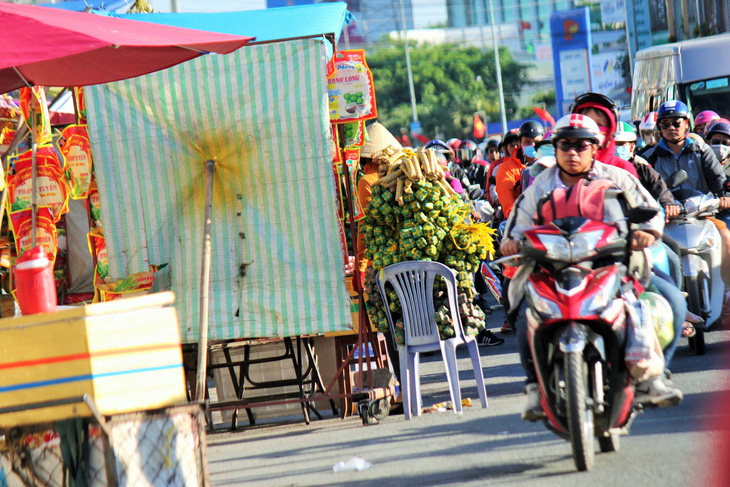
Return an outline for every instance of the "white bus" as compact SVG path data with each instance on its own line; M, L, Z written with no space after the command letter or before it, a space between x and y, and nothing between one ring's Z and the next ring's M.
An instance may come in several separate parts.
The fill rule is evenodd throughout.
M635 120L640 118L648 112L657 110L661 103L667 100L677 99L686 103L694 116L705 110L713 110L726 119L730 116L730 33L642 49L636 53L633 78L631 117Z

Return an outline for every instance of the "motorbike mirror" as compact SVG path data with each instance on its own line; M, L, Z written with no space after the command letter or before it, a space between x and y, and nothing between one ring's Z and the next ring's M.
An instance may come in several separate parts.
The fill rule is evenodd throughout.
M468 189L468 195L471 200L475 200L482 196L482 191L480 186L478 185L470 185Z
M679 186L683 183L687 181L688 175L685 170L680 169L680 170L670 175L666 182L668 188L672 189Z
M627 215L627 219L630 223L639 224L644 223L654 218L658 212L657 208L645 207L637 207L629 210Z

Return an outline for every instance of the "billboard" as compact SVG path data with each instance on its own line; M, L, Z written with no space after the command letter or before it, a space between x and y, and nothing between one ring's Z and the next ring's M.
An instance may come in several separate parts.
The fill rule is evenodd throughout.
M568 110L576 95L592 90L591 67L592 59L591 48L592 44L588 6L577 9L555 12L550 19L550 26L552 42L558 116L563 116Z

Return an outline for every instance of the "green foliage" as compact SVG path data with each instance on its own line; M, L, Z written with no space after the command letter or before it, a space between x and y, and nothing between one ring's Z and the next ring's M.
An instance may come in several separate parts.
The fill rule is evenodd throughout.
M532 108L535 106L545 108L549 111L554 112L556 105L556 93L554 88L536 93L531 97L530 105L524 106L519 109L518 114L519 118L526 118L536 115Z
M410 53L418 115L425 135L432 138L438 130L446 137L473 138L473 113L479 111L485 111L490 121L499 120L499 101L493 52L474 47L464 47L458 44L420 45L411 42ZM388 45L367 53L367 62L373 73L375 84L379 121L396 134L410 123L412 116L403 41L391 41ZM526 84L529 65L515 62L506 48L499 51L507 113L515 113L517 109L517 100L522 87Z

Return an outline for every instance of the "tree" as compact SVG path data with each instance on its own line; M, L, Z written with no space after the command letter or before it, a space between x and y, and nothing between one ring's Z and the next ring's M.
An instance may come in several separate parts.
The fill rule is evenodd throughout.
M499 104L493 52L473 47L464 47L456 44L420 45L412 41L410 53L418 116L424 135L430 138L439 133L446 137L473 138L473 113L484 110L491 121L499 120ZM385 45L367 54L367 62L373 73L379 119L388 129L397 134L404 127L409 127L412 116L403 41L390 41ZM505 90L505 104L509 114L516 112L519 93L526 82L528 65L515 62L507 49L500 49L500 62Z
M555 113L557 107L556 102L556 93L555 88L551 88L551 89L535 93L532 97L529 105L521 107L518 112L518 116L521 118L528 118L536 115L532 108L535 106L546 109L550 112Z

